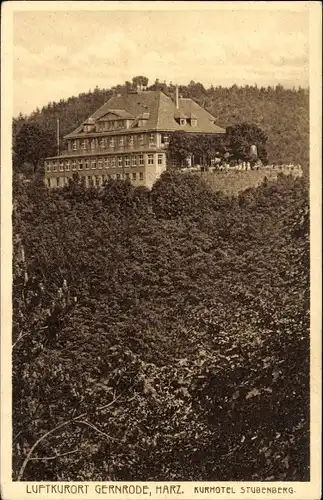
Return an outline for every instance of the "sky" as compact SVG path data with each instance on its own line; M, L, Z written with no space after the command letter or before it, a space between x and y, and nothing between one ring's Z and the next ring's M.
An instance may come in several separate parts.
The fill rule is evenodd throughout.
M14 13L13 32L13 115L28 114L38 107L99 87L108 88L140 74L148 77L151 85L157 79L175 84L188 84L191 80L198 81L208 87L212 84L226 86L245 84L263 86L281 84L287 87L308 86L308 64L309 52L308 15L305 11L267 10L239 10L173 10L155 11L141 10L37 11L20 11Z

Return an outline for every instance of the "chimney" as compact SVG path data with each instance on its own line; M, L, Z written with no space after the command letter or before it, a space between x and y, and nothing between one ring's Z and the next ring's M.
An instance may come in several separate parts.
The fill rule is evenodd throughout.
M179 109L179 94L178 85L176 85L175 92L175 97L176 109Z

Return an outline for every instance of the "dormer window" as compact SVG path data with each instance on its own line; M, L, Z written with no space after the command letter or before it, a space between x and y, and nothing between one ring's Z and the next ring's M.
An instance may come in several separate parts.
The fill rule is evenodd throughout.
M96 127L95 128L95 123L93 118L89 118L84 124L83 122L83 131L86 133L93 131Z
M197 119L191 119L191 125L192 127L196 127L197 125Z
M181 126L185 126L186 124L186 119L185 118L181 118L180 120L180 124Z

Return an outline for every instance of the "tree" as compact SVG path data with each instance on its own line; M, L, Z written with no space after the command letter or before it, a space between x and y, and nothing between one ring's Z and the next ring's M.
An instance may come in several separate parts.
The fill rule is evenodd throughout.
M176 158L180 162L184 162L188 156L194 155L196 157L200 158L203 163L208 162L215 157L218 152L221 156L225 151L225 138L219 135L205 134L197 134L187 133L183 131L178 131L171 134L168 150L172 157Z
M192 142L190 135L183 131L179 131L171 134L168 150L169 154L179 162L183 162L189 156L193 153Z
M239 159L247 161L253 159L252 155L250 151L251 146L256 145L258 158L264 163L268 162L266 145L267 141L267 137L264 131L255 124L242 123L231 127L227 127L226 134L233 158L237 160Z
M132 78L133 85L135 88L138 87L141 89L148 86L148 78L142 75L140 75Z
M15 166L20 169L26 163L30 163L33 167L35 173L42 161L48 156L55 154L55 139L54 134L48 131L48 130L37 124L29 123L25 123L18 132L16 137L14 146Z
M126 80L124 86L127 92L131 90L132 88L131 82L127 81Z

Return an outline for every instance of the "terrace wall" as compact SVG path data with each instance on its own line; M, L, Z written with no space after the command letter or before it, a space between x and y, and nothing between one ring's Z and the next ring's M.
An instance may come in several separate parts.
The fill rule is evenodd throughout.
M222 191L227 194L230 195L236 194L251 187L258 187L267 177L268 181L276 180L279 173L286 175L291 175L295 177L301 177L303 174L302 169L286 167L263 167L258 170L239 171L237 170L229 171L231 170L224 171L202 172L198 174L216 191Z

